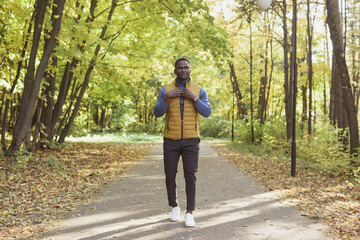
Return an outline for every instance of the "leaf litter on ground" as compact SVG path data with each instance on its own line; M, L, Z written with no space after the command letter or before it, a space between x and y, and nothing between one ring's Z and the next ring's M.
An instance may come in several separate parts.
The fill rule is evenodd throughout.
M143 157L152 145L148 144L81 143L74 143L69 147L53 150L45 150L32 155L19 161L8 159L1 159L0 165L0 239L35 239L50 228L55 221L65 216L70 211L74 211L79 205L90 201L97 193L101 192L103 186L120 178L122 174L130 165Z
M263 185L270 191L278 191L283 201L296 206L301 210L303 215L313 219L318 219L323 221L329 225L331 230L326 234L335 239L347 239L356 240L360 239L360 186L356 182L345 176L338 176L334 177L331 173L314 169L300 163L297 169L297 173L295 178L290 176L290 160L277 157L265 156L257 156L254 154L245 154L231 147L225 142L214 142L213 145L219 154L229 159L233 162L241 169L255 178L259 183Z

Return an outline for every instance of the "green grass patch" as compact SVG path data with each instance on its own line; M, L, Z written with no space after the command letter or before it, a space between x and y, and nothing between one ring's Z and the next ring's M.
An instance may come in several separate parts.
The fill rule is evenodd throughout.
M141 143L153 143L162 142L163 136L159 134L137 133L130 133L126 132L128 133L103 133L89 134L85 136L81 137L69 137L68 136L67 141L74 142L78 142L99 143L124 143L128 144Z
M95 133L80 137L68 137L66 142L73 142L106 143L122 143L126 144L147 143L158 143L163 141L163 134L140 133L133 133L127 132L125 133ZM201 137L201 140L208 141L229 141L229 139L223 138L205 137Z

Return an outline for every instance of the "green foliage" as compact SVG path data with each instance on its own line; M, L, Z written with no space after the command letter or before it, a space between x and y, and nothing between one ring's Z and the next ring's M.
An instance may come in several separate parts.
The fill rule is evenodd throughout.
M225 119L218 116L213 116L215 117L210 117L206 119L204 118L200 118L200 135L203 137L224 138L229 138L231 135L231 122Z
M271 145L263 144L254 145L254 144L243 142L233 141L235 142L229 142L228 145L232 148L236 149L244 153L251 155L255 154L256 155L263 156L266 154L272 154L274 150L273 149Z
M30 161L35 161L35 157L34 159L32 152L29 152L24 145L19 152L18 150L15 154L15 157L17 164L21 165L25 165Z
M264 124L260 124L259 120L254 120L252 125L250 119L245 119L247 120L238 120L236 123L236 129L235 134L237 141L239 141L247 144L252 142L252 135L251 128L253 124L254 132L254 142L255 144L259 144L265 140L271 142L275 144L276 142L280 140L281 134L278 135L277 132L282 128L276 128L279 127L276 121L275 120L272 124L271 122L267 122Z
M88 117L85 115L80 115L76 118L75 118L73 126L71 128L69 135L74 136L85 136L89 133L90 129L87 124L88 122Z
M53 154L49 154L46 158L45 165L60 172L65 173L62 170L66 167L64 162L60 160L61 161L59 161L57 156Z
M272 116L270 116L267 121L266 121L262 127L263 129L263 133L262 140L270 145L275 149L283 146L286 141L286 127L284 123L285 122L285 118L284 117L280 117L276 118Z
M15 153L13 157L13 164L12 169L14 172L16 177L20 178L21 176L21 172L26 170L28 164L36 161L35 157L34 157L32 152L27 151L27 149L23 146L19 151L15 152Z
M119 105L114 108L113 109L112 117L111 121L110 130L114 130L121 131L127 128L127 126L135 122L136 120L135 116L136 114L132 103L128 100L123 100Z
M0 160L4 158L5 156L5 154L2 150L0 153ZM1 150L3 146L1 143L0 146Z
M297 138L297 156L298 168L304 169L309 168L325 172L329 176L346 178L353 177L360 182L359 166L358 164L360 157L350 158L346 151L341 151L345 148L339 140L340 131L336 129L326 121L318 121L314 127L316 131L315 137ZM281 124L282 119L271 119L261 126L256 121L254 125L255 131L255 139L257 144L251 144L250 123L243 121L237 122L236 133L237 142L230 144L243 152L255 154L260 156L267 154L280 158L290 159L290 143L285 142L286 134L286 130Z
M133 122L133 123L128 125L126 129L127 131L135 133L144 133L157 134L162 133L164 126L164 125L163 121L155 121L153 122L148 124L139 122Z
M345 176L351 174L352 168L350 164L350 160L349 156L347 152L341 150L344 148L343 144L339 140L339 131L332 126L327 122L319 122L314 126L317 132L316 136L309 138L309 137L302 139L297 140L298 144L298 154L300 158L305 159L308 164L312 167L326 172L329 174L336 176Z
M353 171L355 179L357 182L358 183L360 184L360 167L358 167L353 170Z
M67 143L63 143L61 144L57 142L53 141L50 141L46 139L44 139L43 142L44 146L47 148L52 150L59 149L67 147L67 148L71 148L71 144Z

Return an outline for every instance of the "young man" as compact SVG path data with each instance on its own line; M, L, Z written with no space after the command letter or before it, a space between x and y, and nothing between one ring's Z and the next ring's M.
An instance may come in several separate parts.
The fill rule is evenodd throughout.
M172 206L171 221L180 221L180 208L178 205L176 190L176 177L179 159L181 154L182 157L186 187L187 205L185 219L185 227L195 227L195 222L192 214L195 209L196 173L198 168L199 146L200 139L199 137L198 114L208 118L211 112L211 107L209 103L205 89L201 87L190 79L191 70L189 61L184 58L180 58L175 63L174 75L176 75L176 79L161 89L157 102L154 108L154 113L156 117L162 117L166 112L166 121L164 133L164 141L163 145L164 153L164 166L166 178L166 186L169 206Z

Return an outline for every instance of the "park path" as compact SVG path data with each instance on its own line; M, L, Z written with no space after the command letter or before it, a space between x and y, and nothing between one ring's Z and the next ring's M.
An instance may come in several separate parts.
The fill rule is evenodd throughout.
M49 233L43 239L55 239L68 240L82 239L87 240L110 239L204 239L225 240L230 239L253 240L318 240L329 239L322 234L328 227L321 222L305 218L294 208L280 202L278 198L274 192L267 192L249 176L245 174L226 158L220 156L211 148L209 143L201 142L199 169L197 176L197 208L194 213L196 228L185 228L183 219L179 222L171 222L169 218L171 209L167 205L162 158L162 145L158 144L144 158L133 165L119 181L106 187L102 196L91 204L83 206L60 224L60 231ZM178 196L183 218L185 213L185 197L182 164L179 164L178 183Z

